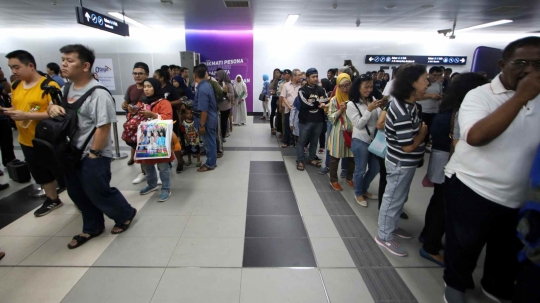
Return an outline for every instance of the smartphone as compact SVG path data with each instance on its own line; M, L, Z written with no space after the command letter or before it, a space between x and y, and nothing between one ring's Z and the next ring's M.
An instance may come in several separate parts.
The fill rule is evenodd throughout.
M139 108L139 106L137 105L131 105L130 108L136 110L140 109Z

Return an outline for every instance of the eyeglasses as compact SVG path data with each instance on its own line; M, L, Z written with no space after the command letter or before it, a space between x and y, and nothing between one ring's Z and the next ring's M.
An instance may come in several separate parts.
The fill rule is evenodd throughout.
M520 69L523 69L530 65L532 65L536 70L540 70L540 61L530 61L522 60L519 60L515 61L509 61L511 64Z
M350 82L348 83L339 85L339 88L343 89L347 89L351 87L352 84Z
M138 77L145 75L146 75L146 73L138 72L140 73L133 72L132 75L135 76L140 76Z

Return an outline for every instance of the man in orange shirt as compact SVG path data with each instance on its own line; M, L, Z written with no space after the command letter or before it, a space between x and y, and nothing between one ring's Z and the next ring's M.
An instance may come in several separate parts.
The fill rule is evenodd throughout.
M13 73L20 82L16 81L13 85L12 90L12 108L3 108L4 113L9 116L15 121L19 134L18 140L33 177L36 183L40 184L45 191L47 199L41 207L33 214L37 217L41 217L62 206L63 204L58 197L57 192L57 184L56 180L58 176L50 169L46 165L46 159L40 159L40 156L34 148L32 141L35 136L36 125L42 120L49 118L46 111L51 101L50 94L43 94L42 84L46 79L37 72L35 59L29 52L22 50L18 50L7 54L8 64ZM60 89L57 83L51 81L48 85Z

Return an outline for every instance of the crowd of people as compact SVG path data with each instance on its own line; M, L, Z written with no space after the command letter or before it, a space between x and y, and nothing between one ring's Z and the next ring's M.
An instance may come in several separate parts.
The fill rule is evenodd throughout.
M408 217L403 211L417 167L427 165L427 173L422 184L433 189L422 232L417 238L423 245L419 252L420 256L444 268L445 300L450 303L465 302L465 291L474 287L472 276L482 249L487 246L482 289L487 296L500 302L538 302L540 298L537 282L540 278L540 148L540 37L528 37L509 43L499 64L502 72L491 80L479 73L455 73L449 68L411 64L402 65L390 76L383 70L361 74L348 59L342 68L328 70L327 78L320 80L317 69L274 69L273 78L263 74L263 88L259 97L264 109L261 119L270 120L271 134L281 137L282 148L294 147L296 151L296 170L305 171L307 165L316 167L321 175L329 174L329 186L341 192L340 176L354 191L354 199L361 207L369 207L368 200L378 200L378 227L375 242L395 256L403 257L409 254L397 238L412 239L413 235L400 227L400 220ZM73 250L105 231L104 214L115 221L111 234L126 233L137 213L117 188L110 187L112 150L111 127L117 118L113 97L91 73L96 54L87 47L77 44L60 48L62 64L47 64L48 77L38 71L34 57L27 51L17 50L5 56L15 78L10 83L0 74L2 97L0 124L2 161L4 165L15 159L11 136L12 120L18 130L18 139L34 180L45 190L46 200L35 213L36 217L44 216L63 205L58 196L58 189L65 188L82 215L83 221L82 231L67 244ZM128 165L140 164L141 173L133 180L134 184L147 183L139 192L142 196L160 190L159 203L170 199L172 163L176 160L176 173L180 173L195 160L198 172L208 172L217 169L217 159L224 156L223 144L235 126L245 125L248 91L241 74L231 80L227 71L219 69L211 76L203 63L191 70L194 81L190 81L190 70L175 65L163 66L152 73L145 62L136 62L133 67L134 84L128 87L122 105L127 117L121 137L132 150ZM72 165L64 170L56 169L63 164L43 159L39 145L35 145L36 129L41 121L60 118L76 121L76 131L69 139ZM170 140L171 151L166 157L138 159L137 152L141 146L141 136L136 135L142 123L156 120L173 121L171 136L164 136L165 130L149 132L147 137L163 146ZM62 91L64 96L60 104L44 91L44 83ZM378 194L368 190L378 174L379 179ZM325 155L324 164L319 156ZM201 155L207 156L202 164Z
M328 70L326 78L319 81L318 71L312 67L304 73L297 69L275 69L271 82L267 74L263 76L263 119L270 119L271 134L280 136L283 148L294 146L297 152L297 169L304 172L306 164L319 168L321 174L329 174L329 184L335 191L343 191L337 176L341 160L340 176L354 191L354 199L361 206L368 207L368 200L378 200L379 212L376 243L396 256L403 257L409 254L397 238L412 239L413 235L400 227L400 220L409 218L403 211L417 167L427 166L427 173L422 182L424 186L433 188L433 194L427 209L422 233L417 236L422 245L420 256L444 268L445 298L447 303L465 303L465 291L474 287L472 275L483 248L487 246L481 290L495 302L539 302L540 254L540 37L528 37L510 43L505 49L500 63L501 73L489 81L485 73L455 73L449 68L411 64L401 65L393 74L393 80L383 71L360 74L348 59L342 68ZM380 175L378 195L369 192L370 184ZM317 146L319 155L326 153L324 164L317 154Z

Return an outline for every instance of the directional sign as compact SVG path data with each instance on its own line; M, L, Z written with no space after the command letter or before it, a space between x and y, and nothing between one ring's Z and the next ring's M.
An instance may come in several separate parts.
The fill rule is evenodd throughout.
M83 7L76 7L76 12L77 22L80 24L91 27L123 36L129 36L129 26L121 21L112 18L91 10L87 9Z
M389 63L400 64L414 63L432 65L437 65L441 64L448 65L465 65L467 62L467 56L418 56L396 55L366 55L365 59L365 63L368 64Z

